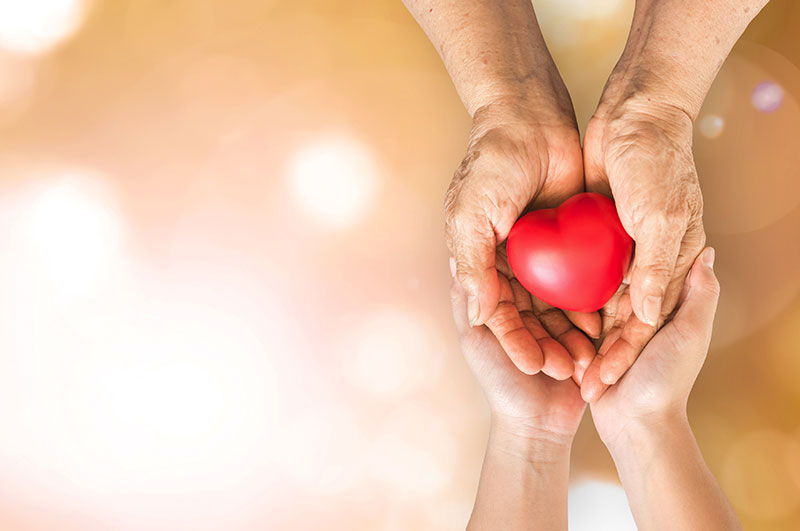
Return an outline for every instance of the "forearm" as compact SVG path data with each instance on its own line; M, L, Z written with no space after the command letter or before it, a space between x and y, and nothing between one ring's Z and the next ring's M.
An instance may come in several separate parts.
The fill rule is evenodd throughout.
M733 46L750 22L769 0L637 0L629 38L624 51L607 84L599 107L600 113L613 111L616 106L638 95L647 101L664 104L678 109L694 120L716 75Z
M556 441L545 438L520 437L493 423L488 443L474 508L467 531L488 531L503 530L512 531L534 529L543 531L552 530L567 530L567 504L570 446L568 442Z
M685 416L675 415L646 425L627 426L609 447L638 527L641 531L664 530L674 531L702 529L710 531L719 530L741 530L741 525L724 493L706 465Z
M500 100L523 98L538 102L574 119L574 115L568 93L545 44L530 0L511 0L500 2L480 0L403 0L406 6L425 32L440 55L468 112L473 115L477 109Z

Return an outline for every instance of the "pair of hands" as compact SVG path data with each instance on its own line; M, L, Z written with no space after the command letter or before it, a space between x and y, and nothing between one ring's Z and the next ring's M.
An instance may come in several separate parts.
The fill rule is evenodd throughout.
M445 201L447 242L455 261L456 278L465 291L467 316L471 325L487 325L523 377L541 371L559 381L572 376L586 401L595 401L626 372L675 307L691 263L705 245L705 235L702 224L702 198L691 151L692 118L680 109L639 95L604 98L587 128L583 149L573 114L521 98L499 99L476 110L467 155L455 175ZM505 259L505 240L515 220L529 208L549 208L584 190L614 197L622 224L636 243L633 265L621 288L599 313L586 314L561 311L522 293ZM601 339L599 350L589 339Z
M617 447L624 434L671 419L685 418L687 398L706 357L720 287L713 271L714 251L708 247L694 262L678 300L674 315L646 346L637 362L620 381L591 404L593 419L599 435L609 448ZM491 408L494 427L521 439L542 441L569 449L586 406L575 378L557 380L542 373L531 375L521 372L507 356L498 340L486 326L469 326L466 294L460 283L454 280L451 289L451 299L462 350L469 366L481 385ZM533 304L529 294L512 279L514 303L525 316Z

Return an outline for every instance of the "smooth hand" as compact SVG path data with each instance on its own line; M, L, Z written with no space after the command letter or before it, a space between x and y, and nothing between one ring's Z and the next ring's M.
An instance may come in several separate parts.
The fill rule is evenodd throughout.
M581 397L578 385L570 378L560 381L541 373L533 375L523 373L513 364L492 332L485 326L468 326L466 293L455 279L451 287L451 301L462 352L469 366L479 383L489 404L492 416L492 429L523 440L537 441L549 445L569 448L586 406ZM531 297L515 279L508 282L512 290L513 302L521 313L521 318L532 328L538 327L533 318Z
M675 314L655 335L636 362L617 384L611 387L591 406L592 416L599 435L611 453L638 528L644 530L665 531L702 529L712 531L740 531L742 527L733 508L706 463L692 432L686 410L688 396L706 357L719 293L719 285L712 269L714 257L713 249L708 248L695 261L681 294Z
M454 279L451 289L452 306L464 357L479 383L489 404L491 412L491 426L474 508L467 529L473 531L500 529L511 531L528 529L559 530L567 528L567 498L571 444L586 407L577 384L570 378L558 381L542 373L532 375L521 372L512 362L492 332L485 326L469 326L467 312L467 296L460 283ZM535 330L541 327L532 316L533 303L530 296L514 279L508 281L513 302L525 324ZM451 270L455 277L455 264L451 259Z
M610 449L622 446L621 439L648 428L686 418L686 404L691 389L704 362L710 340L719 291L719 284L712 269L714 257L714 250L708 247L695 262L681 294L675 315L650 341L637 361L617 384L609 388L591 407L593 419L599 435Z
M600 320L597 314L565 314L537 300L521 306L515 294L518 286L507 263L504 242L514 222L528 208L550 207L583 190L583 165L579 135L573 119L552 107L517 99L484 106L475 112L467 154L452 181L445 201L447 242L456 263L456 276L466 293L466 313L471 326L486 324L517 368L529 376L541 370L557 379L567 378L575 374L578 382L596 351L588 339L572 322L594 337L600 333Z
M692 119L680 109L634 96L610 108L601 107L587 126L584 149L587 190L613 196L623 226L635 241L635 255L625 284L602 310L604 339L582 382L582 394L587 401L595 400L625 373L674 308L690 266L705 244L705 235L702 222L703 201L692 154Z

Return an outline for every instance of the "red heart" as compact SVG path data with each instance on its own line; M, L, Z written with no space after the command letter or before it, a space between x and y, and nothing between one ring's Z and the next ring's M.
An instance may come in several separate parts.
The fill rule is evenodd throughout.
M596 193L581 193L570 198L556 208L532 211L519 219L511 229L507 242L507 252L510 266L517 279L532 295L555 307L571 311L592 312L601 308L618 289L630 262L634 242L622 227L613 200Z

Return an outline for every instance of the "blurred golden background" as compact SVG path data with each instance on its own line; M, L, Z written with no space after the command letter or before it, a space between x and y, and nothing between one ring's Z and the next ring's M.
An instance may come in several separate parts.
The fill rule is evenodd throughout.
M451 175L462 157L470 122L435 51L399 1L239 0L226 2L34 0L0 3L0 407L0 528L12 530L251 530L462 530L471 511L488 425L486 405L458 352L447 297L449 279L441 203ZM739 41L715 83L696 124L695 151L706 202L706 224L724 290L711 353L690 401L690 417L703 452L748 530L800 529L800 42L800 3L773 0ZM633 0L536 0L535 5L550 48L573 96L581 128L585 125L626 39ZM633 529L613 466L587 416L574 446L570 529Z

